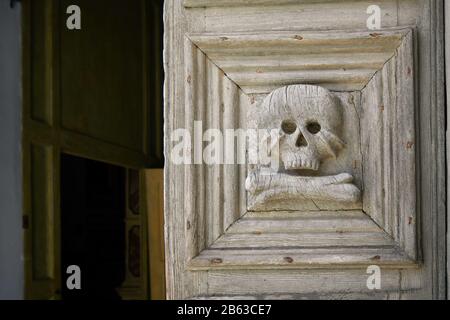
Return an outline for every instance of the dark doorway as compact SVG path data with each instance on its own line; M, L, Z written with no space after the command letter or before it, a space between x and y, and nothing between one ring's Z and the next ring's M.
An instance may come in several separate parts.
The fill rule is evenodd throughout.
M86 159L63 154L61 160L61 253L62 299L121 299L116 290L124 280L125 276L125 183L125 168ZM81 271L81 289L75 289L69 290L66 285L67 279L70 275L66 273L67 267L71 265L79 266Z

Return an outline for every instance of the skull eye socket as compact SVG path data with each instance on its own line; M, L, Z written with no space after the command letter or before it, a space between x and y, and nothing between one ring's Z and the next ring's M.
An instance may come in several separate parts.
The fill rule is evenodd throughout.
M284 133L289 134L289 135L294 133L296 131L297 127L296 123L291 120L284 120L281 125L281 128Z
M321 129L321 127L319 123L315 121L311 121L313 122L309 122L306 127L309 133L310 132L312 134L317 134Z

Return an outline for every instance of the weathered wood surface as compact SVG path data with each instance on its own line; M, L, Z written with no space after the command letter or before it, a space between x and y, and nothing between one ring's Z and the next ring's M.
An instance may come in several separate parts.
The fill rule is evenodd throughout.
M287 211L257 212L248 212L245 216L234 223L226 232L230 234L235 233L279 233L284 232L288 233L307 232L340 232L361 231L374 232L379 230L378 226L374 224L368 216L359 210L352 210L350 211Z
M235 296L301 298L364 298L373 297L393 299L418 298L441 298L445 296L445 225L442 220L445 216L444 149L442 70L442 16L442 1L434 0L412 1L386 1L382 3L384 12L382 28L414 26L413 36L419 38L420 46L414 45L416 55L411 74L421 74L415 82L416 137L415 148L418 171L415 180L418 186L416 227L420 235L417 241L421 264L415 265L407 255L403 261L398 254L404 251L396 247L379 248L355 249L353 257L349 252L326 252L327 248L310 250L309 255L300 251L289 251L292 256L277 255L287 265L295 264L290 271L279 267L265 270L257 262L264 264L271 259L255 250L250 251L230 249L230 257L242 260L233 262L228 266L235 271L217 268L212 270L210 264L227 264L227 259L216 260L216 255L224 252L204 250L191 261L186 250L186 217L193 217L192 207L186 207L186 196L190 197L184 177L191 174L189 169L168 163L165 170L165 189L167 294L169 298L208 297L222 296L229 299ZM171 147L170 132L185 125L192 109L185 106L186 80L186 63L184 50L181 46L186 36L191 37L201 34L231 37L236 32L254 34L270 34L278 30L290 30L291 34L306 33L306 29L316 32L329 29L349 31L364 30L367 17L365 10L371 1L350 1L283 3L266 1L238 3L211 1L186 0L186 9L181 0L165 2L166 25L165 46L166 79L165 94L166 158L169 158ZM295 71L297 82L299 72L306 72L288 55L277 55L269 50L273 56L267 60L241 56L238 63L234 55L222 54L224 67L214 64L222 70L230 68L230 75L225 71L226 79L233 80L233 73L247 73L262 83L273 79L257 72L258 62L267 74L278 68L276 60L282 58L284 64L279 72L288 75ZM382 264L385 258L388 267L382 290L374 293L367 290L365 268L369 264ZM238 89L242 115L262 96L256 94L243 95ZM338 58L344 64L360 67L357 60L365 57L354 52L354 65L351 58L338 55L330 63L331 69ZM320 58L325 52L317 52L317 58L305 57L299 63L320 70ZM324 263L321 267L299 271L295 263L303 260L305 266L308 262ZM206 218L196 230L219 230L226 227L210 225ZM260 91L253 88L262 87L259 82L256 87L242 85L240 89L266 93L273 89L268 85ZM374 53L368 61L369 69L377 65L380 55ZM355 266L342 270L342 259L355 262ZM246 168L240 167L238 177L242 187ZM346 81L348 74L335 73L337 81ZM214 95L214 90L204 86L202 95ZM216 106L207 104L205 119ZM324 78L316 77L317 84L327 86ZM243 116L239 116L235 122L244 127ZM315 78L308 70L303 81ZM399 90L400 99L412 97ZM396 221L391 221L386 228L391 231ZM209 54L198 45L199 49L213 62ZM239 263L246 262L250 264L239 269ZM242 208L244 198L240 196L238 200ZM225 203L214 203L221 209ZM299 227L300 222L293 225L291 230ZM204 183L203 188L210 188L211 184ZM229 176L225 175L211 175L216 178ZM244 83L246 78L235 77ZM401 203L408 201L407 197L401 199ZM238 212L235 217L241 216L243 212ZM411 237L405 233L403 239ZM207 80L209 86L214 80Z
M450 111L450 2L446 1L444 5L445 5L445 45L445 49L446 83L446 100L447 102L446 109ZM448 129L447 128L446 136L447 144L446 142L447 152L447 168L449 167L450 151L450 138ZM448 258L450 251L450 233L447 231L447 249L446 253ZM450 209L447 205L447 230L450 230ZM450 171L447 169L447 191L450 187ZM449 279L450 273L450 264L447 262L447 279ZM450 202L450 193L447 192L446 204ZM448 124L450 121L450 114L448 111L446 121ZM450 295L450 286L447 286L447 299Z

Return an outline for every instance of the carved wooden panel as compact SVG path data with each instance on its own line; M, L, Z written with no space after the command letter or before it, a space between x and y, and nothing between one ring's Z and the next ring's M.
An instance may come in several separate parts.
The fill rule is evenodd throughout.
M436 252L442 252L438 239L442 190L437 174L442 171L442 145L436 142L438 133L431 128L440 120L438 94L429 81L438 77L435 56L428 45L438 43L429 14L437 11L437 1L382 1L383 26L381 30L369 31L365 26L368 1L290 1L250 0L246 1L184 0L171 2L166 6L169 30L166 39L166 132L170 133L179 128L187 128L193 138L212 128L244 130L253 129L276 130L279 148L279 164L251 164L252 148L247 148L244 155L235 152L233 161L220 165L203 163L200 149L192 147L193 163L185 165L170 164L165 168L168 297L361 298L373 297L380 298L428 297L438 295L430 290L441 283L431 274L434 269L442 270L443 264ZM375 264L383 270L383 291L371 292L366 286L366 267ZM166 155L170 156L174 142L166 138ZM224 160L231 155L225 142ZM244 164L236 164L237 157L246 158ZM431 153L437 157L438 163L431 159Z
M189 269L258 268L265 267L290 268L314 268L323 265L355 266L376 260L377 264L406 267L415 265L416 255L414 157L414 102L412 32L409 28L372 33L368 32L336 32L211 35L187 35L185 39L185 56L186 108L193 111L186 114L186 126L195 136L194 121L202 121L205 129L241 129L245 128L278 129L280 168L234 165L186 165L186 180L185 215L187 260ZM302 85L317 82L321 85ZM386 179L396 179L394 184Z

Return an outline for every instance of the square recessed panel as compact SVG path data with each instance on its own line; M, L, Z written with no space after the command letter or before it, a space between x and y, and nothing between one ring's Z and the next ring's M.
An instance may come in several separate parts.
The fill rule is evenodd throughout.
M363 193L359 206L337 210L327 206L314 211L294 205L267 211L248 210L248 196L244 187L248 166L234 164L218 165L194 164L186 166L185 190L189 190L185 202L186 257L189 269L200 270L219 268L294 268L349 267L374 263L394 268L415 266L417 258L416 212L414 91L412 29L369 32L282 32L258 34L213 34L187 35L185 43L186 108L193 111L186 114L186 126L194 136L194 120L202 120L203 129L247 129L249 112L272 90L291 84L313 84L333 90L347 110L346 119L353 124L346 132L350 147L335 164L323 164L328 173L335 173L341 170L350 170Z

